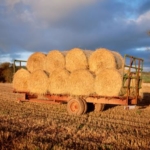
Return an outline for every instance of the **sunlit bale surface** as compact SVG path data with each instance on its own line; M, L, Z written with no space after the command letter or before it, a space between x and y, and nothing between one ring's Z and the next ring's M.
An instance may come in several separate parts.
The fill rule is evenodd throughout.
M88 71L90 70L79 70L72 72L69 77L69 91L71 95L89 95L94 93L94 76Z
M120 91L122 86L122 76L118 70L114 69L104 69L104 70L100 72L100 73L96 75L95 82L95 91L98 95L107 96L119 96Z
M13 83L12 81L13 85L13 89L19 92L27 92L29 90L28 87L28 83L30 75L29 71L25 69L22 68L20 69L14 74L13 79Z
M47 55L45 59L44 68L45 71L51 74L54 70L59 69L64 69L65 67L65 57L64 56L60 51L56 50L51 50L53 51L50 51Z
M49 93L54 94L68 94L68 80L70 73L65 69L59 69L54 71L53 71L50 76L48 80L48 89Z
M88 61L86 56L82 49L76 48L72 48L74 49L69 50L66 55L66 69L71 72L75 71L76 70L83 69L87 69L88 67Z
M37 70L33 72L30 74L28 85L30 86L28 86L30 93L37 94L45 94L47 93L48 83L48 75L42 70Z
M43 70L44 68L44 62L46 58L46 55L44 53L40 52L36 52L31 55L30 56L27 61L27 65L26 66L29 71L32 72L36 70L40 70L39 69Z
M93 52L89 58L89 70L96 74L97 74L102 70L106 68L109 69L120 69L122 65L122 62L121 57L118 53L117 55L117 52L113 52L107 49L103 48L98 48L100 49L97 49Z

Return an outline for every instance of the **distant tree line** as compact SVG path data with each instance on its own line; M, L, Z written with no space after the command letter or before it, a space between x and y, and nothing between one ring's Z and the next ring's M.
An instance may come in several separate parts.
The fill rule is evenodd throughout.
M12 82L14 73L14 67L15 67L16 72L19 68L20 70L20 66L14 66L15 65L13 63L5 62L4 63L0 63L0 82L6 83L4 82L11 83ZM26 68L24 66L21 67Z

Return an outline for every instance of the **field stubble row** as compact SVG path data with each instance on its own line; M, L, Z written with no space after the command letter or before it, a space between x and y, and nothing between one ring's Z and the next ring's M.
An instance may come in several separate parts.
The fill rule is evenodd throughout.
M150 107L144 107L136 106L136 108L132 110L124 110L124 106L116 106L109 108L109 107L103 112L98 113L89 111L87 114L80 116L71 116L66 113L66 104L60 105L52 105L33 103L18 103L10 96L6 96L5 98L0 96L0 145L0 149L53 149L119 149L150 149L150 120L149 116L150 112ZM5 95L4 92L0 92L2 96Z

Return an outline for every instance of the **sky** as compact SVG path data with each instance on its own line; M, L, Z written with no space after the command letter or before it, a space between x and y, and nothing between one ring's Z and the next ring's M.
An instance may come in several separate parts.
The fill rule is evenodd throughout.
M150 0L79 0L0 0L0 63L7 62L13 62L14 59L21 60L27 60L31 54L38 51L39 52L47 53L51 50L69 50L76 47L84 49L95 50L98 48L105 48L119 52L123 56L126 54L144 59L144 71L150 71L150 34L147 33L150 31Z

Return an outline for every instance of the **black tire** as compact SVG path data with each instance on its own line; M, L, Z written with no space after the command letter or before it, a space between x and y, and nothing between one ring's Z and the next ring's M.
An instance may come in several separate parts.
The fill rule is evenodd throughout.
M105 104L97 103L95 105L94 111L97 112L103 111L105 107Z
M85 106L83 100L79 99L73 99L69 100L69 102L67 104L67 112L71 115L82 115L85 110Z

